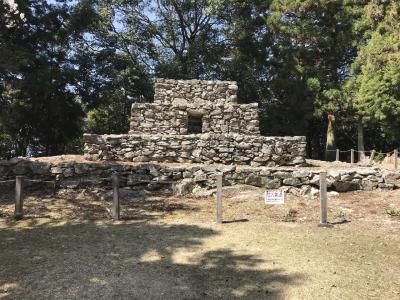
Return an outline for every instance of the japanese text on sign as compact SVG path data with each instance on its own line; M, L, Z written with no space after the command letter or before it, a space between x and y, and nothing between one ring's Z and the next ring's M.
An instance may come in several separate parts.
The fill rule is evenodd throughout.
M265 204L284 204L284 201L285 195L283 190L270 190L265 192Z

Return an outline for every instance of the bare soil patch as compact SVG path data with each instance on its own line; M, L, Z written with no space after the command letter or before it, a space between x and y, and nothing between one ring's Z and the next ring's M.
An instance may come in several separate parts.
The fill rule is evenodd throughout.
M284 206L266 206L263 202L263 189L239 186L225 189L223 194L224 224L218 225L213 222L215 217L214 198L201 199L146 195L124 199L122 221L110 221L110 202L101 199L99 190L30 191L26 199L26 214L23 221L13 222L13 193L1 193L0 199L0 299L201 299L205 298L218 299L244 298L249 299L310 299L318 297L333 299L398 299L400 295L400 218L390 216L385 212L389 209L400 209L400 191L361 191L342 194L329 198L329 220L337 224L331 229L318 228L319 200L306 197L300 198L288 195Z

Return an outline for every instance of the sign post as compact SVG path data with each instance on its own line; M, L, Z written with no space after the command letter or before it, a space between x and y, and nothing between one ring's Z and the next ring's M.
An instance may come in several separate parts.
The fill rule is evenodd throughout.
M276 205L284 204L285 196L285 194L283 190L269 190L265 192L265 204L269 204Z
M320 220L319 227L332 227L332 225L327 222L327 181L326 176L327 178L327 173L328 172L324 171L320 173Z
M117 174L115 173L112 174L113 193L112 212L112 218L115 220L119 220L120 218L120 206L119 187L119 179Z
M373 164L374 160L374 158L376 151L374 150L372 150L369 162L369 164Z
M24 177L22 176L16 176L15 187L15 211L14 216L16 220L19 220L23 218L23 200L24 202L23 187Z
M351 149L351 164L354 165L354 149Z
M216 175L216 222L217 224L221 224L222 222L222 174L220 173Z

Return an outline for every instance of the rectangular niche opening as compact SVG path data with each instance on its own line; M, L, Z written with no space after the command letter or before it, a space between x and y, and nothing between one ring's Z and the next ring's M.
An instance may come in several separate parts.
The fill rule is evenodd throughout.
M187 133L190 134L200 134L202 133L203 123L203 116L200 114L188 114L188 129Z

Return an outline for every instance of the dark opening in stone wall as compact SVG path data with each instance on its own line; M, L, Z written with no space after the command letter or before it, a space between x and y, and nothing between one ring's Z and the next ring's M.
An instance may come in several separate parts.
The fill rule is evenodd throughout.
M202 115L193 115L189 114L188 117L188 129L187 133L190 134L201 134L202 132L203 124L203 120Z

